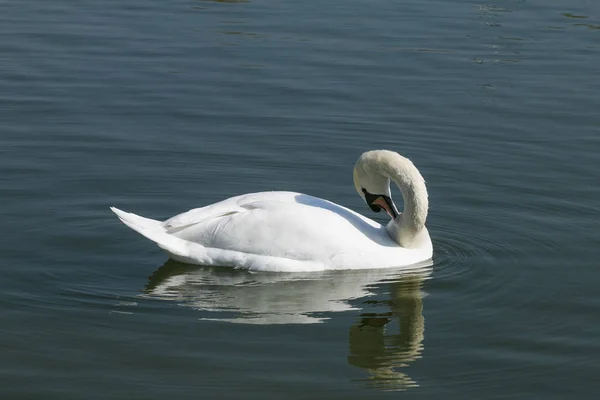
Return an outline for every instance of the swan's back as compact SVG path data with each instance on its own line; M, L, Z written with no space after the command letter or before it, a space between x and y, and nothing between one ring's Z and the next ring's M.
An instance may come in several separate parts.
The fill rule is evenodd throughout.
M199 222L190 224L191 216L179 215L178 220L187 222L184 226L171 226L172 234L176 237L208 247L234 251L251 254L274 256L299 260L327 260L359 248L365 251L374 251L382 246L398 247L386 234L384 227L348 209L320 199L304 195L281 196L279 192L274 192L272 197L251 195L236 199L235 206L227 200L229 207L218 206L201 214L197 211L194 219Z

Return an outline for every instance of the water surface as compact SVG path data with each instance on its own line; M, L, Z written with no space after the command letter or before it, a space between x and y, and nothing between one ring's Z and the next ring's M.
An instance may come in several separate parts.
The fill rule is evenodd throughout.
M596 398L600 392L598 265L600 79L600 6L591 1L369 1L290 2L246 1L24 1L0 3L0 185L3 234L1 274L0 392L3 398L89 399L176 398L378 398ZM383 222L382 215L372 214L353 190L351 168L362 151L376 148L393 149L412 159L428 181L431 208L427 224L435 247L433 267L416 271L360 271L294 275L266 274L188 266L168 261L160 250L122 225L107 208L111 205L160 219L237 194L267 190L293 190L329 199Z

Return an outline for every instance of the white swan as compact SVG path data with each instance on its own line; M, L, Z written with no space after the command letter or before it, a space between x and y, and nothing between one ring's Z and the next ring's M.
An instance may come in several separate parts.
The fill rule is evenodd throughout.
M351 210L323 199L292 192L265 192L241 195L217 203L180 214L162 222L146 218L111 207L124 224L156 243L175 260L191 264L227 266L264 271L308 271L338 269L359 269L409 266L429 260L432 256L432 244L425 224L428 208L428 198L424 179L410 160L394 152L383 150L375 150L361 154L354 168L354 184L359 194L373 211L385 210L392 218L386 227ZM404 202L404 211L399 214L391 198L390 179L400 188Z

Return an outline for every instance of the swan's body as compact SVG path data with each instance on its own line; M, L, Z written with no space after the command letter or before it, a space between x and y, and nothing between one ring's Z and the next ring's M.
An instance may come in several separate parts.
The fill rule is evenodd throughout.
M432 245L424 224L427 211L427 195L422 177L408 159L389 151L374 151L363 154L355 168L355 184L373 210L384 208L394 217L386 227L353 211L323 199L292 192L264 192L238 196L204 207L191 210L162 222L145 218L113 208L112 209L126 225L155 242L175 260L194 264L228 266L257 270L282 271L303 271L337 269L357 269L408 266L429 260L432 256ZM397 214L389 193L389 178L398 183L405 201L405 213ZM390 176L384 169L398 167L405 175ZM399 180L410 181L411 185L403 185ZM426 204L415 204L419 199ZM380 171L372 169L386 167Z

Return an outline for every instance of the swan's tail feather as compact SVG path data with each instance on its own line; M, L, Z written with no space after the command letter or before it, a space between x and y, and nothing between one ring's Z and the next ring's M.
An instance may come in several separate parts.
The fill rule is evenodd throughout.
M181 257L189 257L189 247L186 241L171 235L167 233L163 226L161 221L150 219L120 210L114 207L109 207L125 225L156 243L161 248L173 255Z
M139 229L161 229L163 230L161 221L159 221L139 216L135 214L126 212L119 209L115 207L109 207L119 218L122 222L131 228L143 234Z

